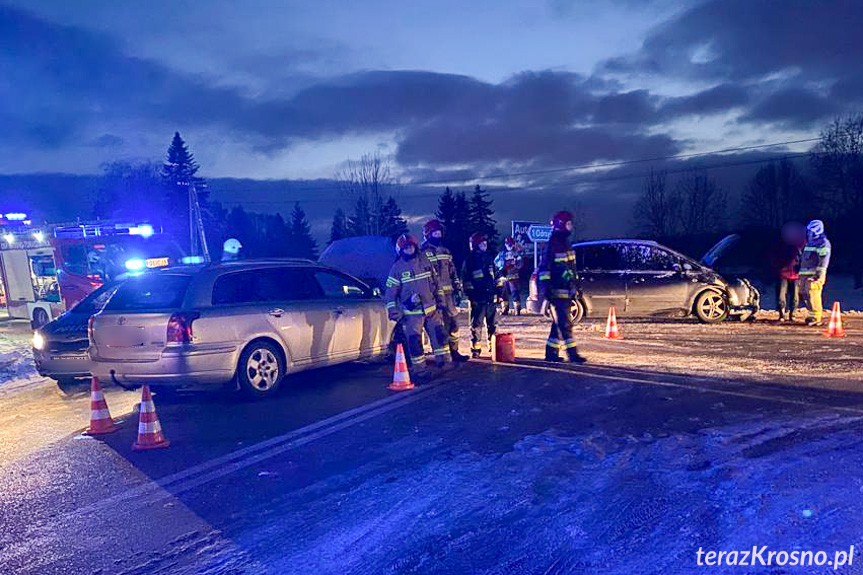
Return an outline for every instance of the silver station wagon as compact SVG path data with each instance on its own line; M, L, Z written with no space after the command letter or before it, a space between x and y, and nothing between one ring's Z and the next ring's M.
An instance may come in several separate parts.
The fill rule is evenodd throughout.
M377 290L344 273L308 260L243 260L238 262L152 271L128 280L119 288L101 312L90 319L89 331L91 367L93 375L126 387L147 383L168 386L237 383L243 392L254 397L270 396L279 389L286 375L307 369L386 355L394 329Z

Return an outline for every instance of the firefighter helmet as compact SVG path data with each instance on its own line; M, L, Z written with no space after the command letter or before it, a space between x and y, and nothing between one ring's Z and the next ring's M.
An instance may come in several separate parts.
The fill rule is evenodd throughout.
M478 232L471 235L469 239L469 244L472 251L476 250L479 245L480 244L488 239L486 235Z
M515 248L516 243L513 237L508 237L504 240L504 244L506 248L511 249Z
M412 245L416 248L418 248L418 243L415 237L410 234L405 234L400 235L396 242L396 252L399 256L406 249L408 245Z
M242 248L242 244L238 239L234 238L230 238L224 242L223 247L223 251L228 254L237 255Z
M568 232L572 230L567 229L567 224L571 224L573 221L573 216L571 212L567 211L558 211L552 218L550 222L555 232Z
M440 221L436 219L432 219L425 223L423 227L423 235L426 239L431 237L436 232L440 232L442 235L444 231L444 226Z
M825 226L822 220L811 220L807 226L807 232L812 236L816 237L824 235L825 230Z

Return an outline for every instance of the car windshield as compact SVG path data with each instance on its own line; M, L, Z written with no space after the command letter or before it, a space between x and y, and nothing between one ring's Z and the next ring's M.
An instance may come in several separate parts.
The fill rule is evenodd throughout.
M71 309L70 313L78 315L92 315L102 310L121 284L119 283L113 283L101 287L91 293L85 298Z

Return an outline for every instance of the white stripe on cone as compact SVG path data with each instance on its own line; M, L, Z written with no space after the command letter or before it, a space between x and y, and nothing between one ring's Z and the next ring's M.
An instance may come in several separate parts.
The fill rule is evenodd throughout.
M139 422L138 434L155 434L162 431L159 420L152 422Z

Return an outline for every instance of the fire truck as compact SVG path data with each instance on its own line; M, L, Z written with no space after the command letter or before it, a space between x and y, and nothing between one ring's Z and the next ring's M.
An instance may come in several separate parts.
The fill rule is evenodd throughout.
M122 275L182 263L184 255L175 242L148 223L95 222L89 223L57 224L34 227L24 214L5 214L0 219L0 272L3 281L0 287L0 303L4 304L10 318L30 320L34 328L40 327L76 304L98 287Z

